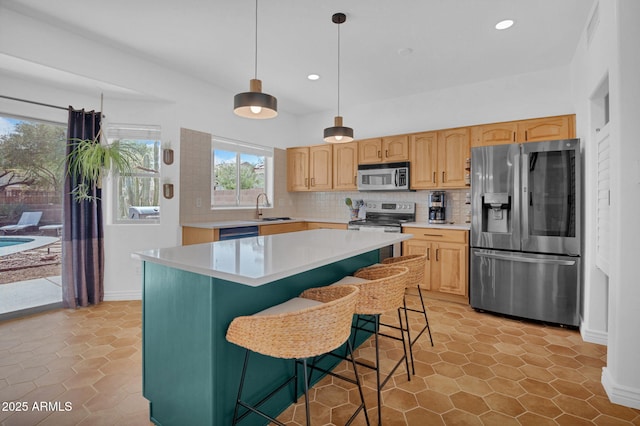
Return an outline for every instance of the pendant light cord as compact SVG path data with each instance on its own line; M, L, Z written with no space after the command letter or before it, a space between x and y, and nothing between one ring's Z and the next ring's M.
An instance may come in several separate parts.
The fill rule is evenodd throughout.
M338 91L337 96L337 115L340 116L340 24L341 26L340 22L337 26L338 26L338 47L337 51L338 55L337 61L338 65L337 70L337 87Z
M254 68L254 79L257 79L258 59L258 0L256 0L255 3L255 39Z

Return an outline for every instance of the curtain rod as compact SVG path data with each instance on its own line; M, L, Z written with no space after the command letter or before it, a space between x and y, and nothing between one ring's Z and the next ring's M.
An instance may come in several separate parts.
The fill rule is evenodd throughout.
M0 98L3 98L16 101L28 103L47 107L68 111L68 107L63 107L44 103L33 101L18 98L2 95L0 95Z

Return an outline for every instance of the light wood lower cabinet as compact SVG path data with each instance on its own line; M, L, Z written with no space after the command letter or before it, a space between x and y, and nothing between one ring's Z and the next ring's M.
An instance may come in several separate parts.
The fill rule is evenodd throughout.
M259 228L259 235L271 235L283 233L302 231L307 229L307 222L294 222L292 223L282 223L266 225L261 225Z
M217 241L219 240L219 229L202 228L194 227L182 226L182 245L188 245L206 243Z
M468 231L462 230L451 230L435 228L412 228L403 228L403 233L410 233L415 236L411 239L403 242L403 254L427 254L427 261L425 275L424 289L428 291L430 296L459 302L468 303L468 260L469 256Z
M307 222L307 229L309 230L320 229L336 229L347 230L347 224L342 223L324 222Z

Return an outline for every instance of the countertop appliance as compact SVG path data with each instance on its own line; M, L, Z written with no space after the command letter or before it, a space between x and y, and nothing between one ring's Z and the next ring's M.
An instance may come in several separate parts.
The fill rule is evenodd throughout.
M434 191L429 193L428 204L428 213L429 211L428 223L433 224L442 224L446 223L445 215L446 209L446 193L443 191Z
M396 191L409 190L409 180L410 162L395 162L393 163L367 164L362 164L358 166L357 181L357 186L359 191Z
M576 139L472 148L472 198L470 303L473 308L563 325L578 326L581 291L581 223L582 217L580 140Z
M366 211L365 219L353 220L348 223L348 230L356 230L364 232L385 232L398 233L402 232L402 223L415 221L415 202L410 202L370 201L364 201L364 207ZM401 244L399 243L381 250L380 261L387 257L401 255Z

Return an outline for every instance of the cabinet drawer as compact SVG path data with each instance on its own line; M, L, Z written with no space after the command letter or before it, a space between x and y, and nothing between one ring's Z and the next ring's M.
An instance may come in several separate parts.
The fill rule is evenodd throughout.
M267 225L261 225L259 229L259 235L271 235L283 233L293 232L306 230L307 226L305 222L295 222L293 223L287 223Z
M468 243L468 231L464 230L452 230L437 228L424 228L404 227L402 232L404 233L413 234L415 239L427 240L432 241L439 242Z

